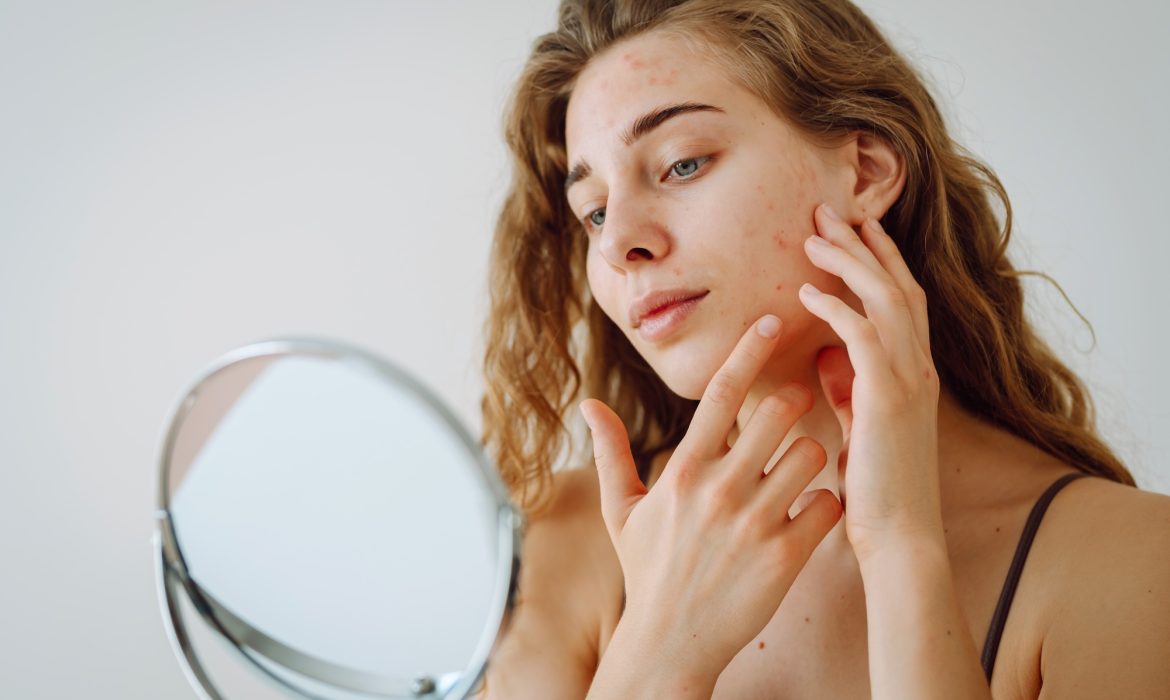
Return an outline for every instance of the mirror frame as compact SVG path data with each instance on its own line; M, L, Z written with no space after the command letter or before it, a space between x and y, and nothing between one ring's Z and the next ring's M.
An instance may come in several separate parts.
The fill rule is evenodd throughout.
M524 515L514 507L494 465L458 420L434 394L409 374L380 357L352 346L321 338L289 337L259 341L228 352L199 373L173 409L160 452L156 525L153 539L157 593L168 638L191 686L211 700L224 700L196 655L180 605L182 592L206 624L227 642L228 648L280 688L302 698L319 698L306 689L295 685L260 662L260 658L308 679L348 692L375 698L465 698L480 682L492 650L511 619L519 577ZM372 376L409 391L437 413L474 459L478 481L497 505L497 571L488 621L468 666L461 672L449 672L437 678L425 675L409 679L387 677L320 659L288 646L259 631L217 601L191 578L175 531L170 502L170 470L172 454L178 432L205 383L225 369L243 361L268 357L275 357L308 356L351 363Z

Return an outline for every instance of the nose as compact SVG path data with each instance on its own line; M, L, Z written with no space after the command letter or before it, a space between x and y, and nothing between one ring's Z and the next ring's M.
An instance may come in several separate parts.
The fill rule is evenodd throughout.
M669 251L669 238L655 207L645 199L627 198L616 202L611 195L605 211L605 220L600 234L599 249L604 259L614 268L626 273L638 266L662 259Z

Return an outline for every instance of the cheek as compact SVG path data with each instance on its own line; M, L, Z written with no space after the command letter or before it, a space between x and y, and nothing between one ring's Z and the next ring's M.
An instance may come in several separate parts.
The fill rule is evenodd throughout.
M606 276L602 267L605 264L594 251L589 252L586 262L586 275L590 293L598 305L607 316L620 326L620 316L614 316L621 311L616 308L616 302L614 298L614 290L607 286ZM608 284L613 284L611 280Z

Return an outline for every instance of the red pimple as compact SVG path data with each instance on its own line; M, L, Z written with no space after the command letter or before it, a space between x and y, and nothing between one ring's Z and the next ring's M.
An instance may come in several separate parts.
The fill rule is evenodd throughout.
M645 65L643 61L633 54L631 53L625 53L622 57L624 61L628 63L632 68L639 68Z

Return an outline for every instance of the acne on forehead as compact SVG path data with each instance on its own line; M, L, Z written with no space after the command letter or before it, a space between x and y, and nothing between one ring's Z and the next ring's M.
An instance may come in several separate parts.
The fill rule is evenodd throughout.
M617 46L614 53L604 53L593 58L578 76L577 84L570 93L565 125L566 151L571 141L572 125L588 114L588 120L599 125L605 133L614 133L626 124L621 121L629 116L618 114L611 110L598 111L581 109L578 95L585 94L587 100L597 97L621 104L649 86L655 89L668 88L677 85L681 72L677 57L669 53L643 46ZM680 99L697 99L692 95L676 95ZM687 74L694 75L693 67ZM572 161L573 153L567 153Z
M676 65L663 69L661 58L649 59L632 50L626 50L621 55L621 62L632 72L645 74L647 85L655 85L670 86L674 84L680 71Z

